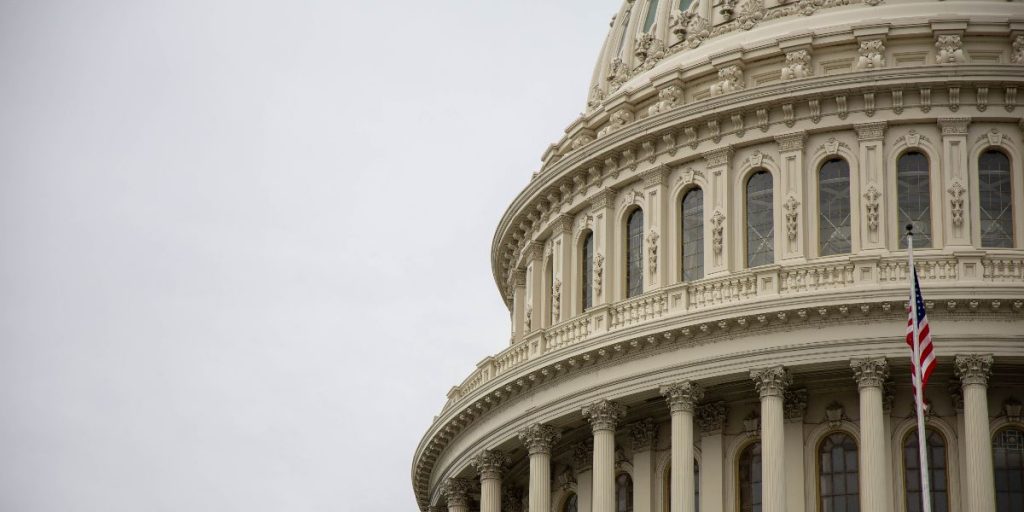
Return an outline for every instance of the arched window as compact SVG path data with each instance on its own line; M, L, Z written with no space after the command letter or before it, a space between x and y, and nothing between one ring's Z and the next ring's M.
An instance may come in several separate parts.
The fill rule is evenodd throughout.
M590 308L593 303L593 266L594 246L593 232L588 232L585 237L582 244L582 284L581 282L582 308L584 311Z
M819 172L819 254L823 256L837 254L851 253L851 218L850 195L850 177L849 166L844 159L831 159L823 164Z
M761 442L754 442L746 447L741 453L738 460L738 472L739 492L738 496L740 512L760 512L762 508L762 480Z
M572 493L564 502L561 512L578 512L578 497L576 493Z
M681 211L682 225L682 268L684 281L693 281L703 278L704 262L704 249L703 194L702 189L694 188L687 192L682 201Z
M1024 430L1018 427L1004 428L996 433L993 442L993 460L995 479L997 512L1011 512L1024 510Z
M754 267L772 263L774 259L773 187L772 176L768 171L762 170L753 174L747 181L746 194L747 253L747 267Z
M1002 152L994 150L988 150L981 154L978 165L980 209L981 217L981 247L1009 248L1013 246L1013 221L1010 162L1008 157Z
M932 512L948 512L948 483L946 469L946 445L945 440L940 433L929 428L926 432L927 455L928 459L930 492ZM903 446L904 466L905 470L904 475L906 494L906 512L919 512L923 511L921 484L919 446L917 431L915 428L906 436Z
M930 200L929 165L927 158L921 152L907 152L900 157L897 164L897 192L898 216L897 233L903 233L904 226L909 223L913 223L915 247L933 247L932 234ZM906 248L906 237L900 236L899 248Z
M659 0L650 0L649 6L647 11L646 16L644 23L643 32L648 33L653 28L657 21L657 13L659 4Z
M627 280L627 298L642 294L643 288L643 210L637 208L629 216L627 222L626 276Z
M820 510L836 512L859 512L858 451L856 443L848 434L839 432L828 435L820 444L818 451L818 466Z
M616 512L633 512L633 483L629 473L620 473L616 479Z

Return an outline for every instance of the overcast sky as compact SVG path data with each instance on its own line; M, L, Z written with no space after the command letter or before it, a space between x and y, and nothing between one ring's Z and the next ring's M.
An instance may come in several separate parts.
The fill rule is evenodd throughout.
M477 361L506 347L510 321L491 277L488 246L501 213L539 165L540 154L582 110L594 62L618 0L413 1L4 1L0 3L0 510L13 512L138 511L410 511L416 508L409 479L413 450L452 387L470 373Z

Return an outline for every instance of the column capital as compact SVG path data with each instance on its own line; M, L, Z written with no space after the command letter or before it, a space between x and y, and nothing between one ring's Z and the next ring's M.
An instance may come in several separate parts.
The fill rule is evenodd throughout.
M657 426L651 418L646 418L638 422L632 424L630 430L630 435L634 452L653 449L657 436Z
M595 433L601 430L615 430L619 420L625 416L626 412L626 407L606 399L602 399L590 405L583 407L582 412L583 416L589 420Z
M550 454L553 444L561 437L561 433L555 428L549 425L537 423L529 426L521 430L516 434L527 448L530 455L539 454Z
M773 396L783 396L785 390L792 382L792 378L789 372L782 365L773 367L751 370L750 375L761 398Z
M974 384L986 386L994 359L991 354L969 354L955 356L955 372L960 379L963 386Z
M957 135L967 136L968 125L971 123L971 118L967 117L949 117L947 118L938 118L937 122L941 129L942 136Z
M727 166L734 152L732 146L726 146L701 153L706 161L708 167L714 167Z
M692 413L696 403L703 399L704 391L700 385L694 382L686 380L661 387L660 392L669 404L671 412L687 412Z
M482 480L493 479L500 479L504 471L510 462L508 456L503 452L496 450L484 450L474 457L471 463L477 470Z
M528 259L535 261L540 261L543 259L544 251L544 243L537 241L528 241L524 247L524 254L526 254Z
M807 133L803 131L776 136L775 139L779 147L780 152L803 150L807 137Z
M873 388L881 388L889 374L888 364L886 358L873 358L869 359L851 359L850 366L854 373L854 377L858 385L858 389Z
M858 124L854 125L857 135L859 141L878 140L883 140L886 127L886 122L882 121L880 122Z
M614 188L606 187L593 195L590 201L592 209L597 210L599 209L613 206L616 198L617 192Z
M701 433L722 432L727 420L727 415L728 409L724 401L720 401L701 405L696 408L696 417Z
M468 507L468 494L472 486L471 481L463 478L448 478L443 483L440 490L441 494L446 497L448 507Z
M552 236L556 236L560 234L571 233L574 217L567 214L560 214L551 222L552 230Z

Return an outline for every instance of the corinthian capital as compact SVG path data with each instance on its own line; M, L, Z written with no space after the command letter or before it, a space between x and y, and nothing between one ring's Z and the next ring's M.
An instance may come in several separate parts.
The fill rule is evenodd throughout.
M792 379L788 371L783 366L776 366L774 367L751 370L750 375L761 398L772 396L777 396L782 397L785 390L792 383Z
M885 358L875 358L871 359L852 359L850 365L854 373L854 377L858 385L858 389L873 387L881 388L889 374L888 364Z
M441 486L441 494L445 496L449 507L468 507L468 494L472 485L470 481L462 478L447 478Z
M994 360L992 354L970 354L968 355L957 355L955 359L955 370L963 386L974 384L986 385L991 372L991 367Z
M671 412L687 412L692 413L696 403L703 399L704 391L700 385L691 381L682 381L661 388L661 393L669 404Z
M538 423L529 426L521 430L517 434L518 437L528 449L530 455L539 454L550 454L553 444L561 437L561 433L553 427L548 425Z
M615 430L619 420L625 416L626 410L624 406L608 400L602 399L582 409L582 413L590 422L595 433L600 430Z
M497 450L484 450L477 455L471 462L471 463L477 470L482 480L491 479L499 479L510 461L506 454Z

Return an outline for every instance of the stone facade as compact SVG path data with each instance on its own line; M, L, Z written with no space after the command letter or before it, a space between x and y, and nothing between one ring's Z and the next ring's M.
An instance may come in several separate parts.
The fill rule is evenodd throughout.
M682 13L676 1L662 1L649 17L650 0L629 0L615 17L591 84L587 110L543 156L543 165L501 218L492 247L493 273L512 316L509 346L480 365L448 394L448 401L415 452L412 481L420 508L499 511L504 490L521 488L532 512L563 512L571 496L579 511L614 512L619 475L630 475L634 512L693 511L719 511L738 511L742 497L738 464L755 443L763 463L763 511L819 511L818 450L838 433L853 441L859 463L861 510L900 512L906 510L903 446L915 426L908 351L903 341L908 287L902 220L909 215L930 242L914 251L937 349L938 367L927 390L929 428L946 440L947 511L994 511L992 441L1001 428L1024 428L1020 412L1024 348L1024 126L1016 97L1024 82L1024 16L1019 3L993 0L695 1ZM986 152L998 152L1008 160L1008 245L992 246L992 184L979 170ZM769 175L763 230L756 232L751 177ZM910 196L901 170L908 153L919 157L927 181ZM841 161L848 172L840 198L825 199L826 166ZM699 188L701 209L687 218L683 198ZM693 458L696 472L669 473L671 460ZM928 206L917 217L909 213L908 198ZM642 211L641 229L631 236L629 218ZM684 271L698 262L700 278L684 279Z

